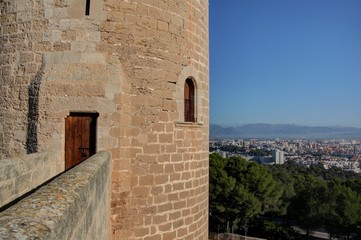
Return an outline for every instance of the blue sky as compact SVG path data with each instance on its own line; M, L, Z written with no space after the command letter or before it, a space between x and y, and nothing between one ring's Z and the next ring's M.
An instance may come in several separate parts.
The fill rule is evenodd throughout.
M361 0L210 0L210 81L211 85L210 100L210 122L214 124L231 125L240 125L248 123L284 123L314 126L332 126L336 125L361 127Z

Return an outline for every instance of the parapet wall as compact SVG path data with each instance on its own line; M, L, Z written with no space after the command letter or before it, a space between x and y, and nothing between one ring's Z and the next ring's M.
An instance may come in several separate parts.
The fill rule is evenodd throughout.
M111 157L107 151L99 152L77 166L61 175L29 196L19 202L6 210L0 213L0 239L109 239L110 198Z
M0 161L0 207L5 205L40 185L60 173L64 170L64 162L57 158L57 154L52 152L45 152L39 153L25 155L19 158L11 159L4 159Z

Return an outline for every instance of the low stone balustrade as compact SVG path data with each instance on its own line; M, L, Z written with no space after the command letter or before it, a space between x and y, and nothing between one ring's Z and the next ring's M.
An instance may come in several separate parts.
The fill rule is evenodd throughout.
M57 177L17 203L0 213L0 239L89 239L108 239L110 234L110 195L111 173L111 155L107 152L103 151L99 152L75 167Z

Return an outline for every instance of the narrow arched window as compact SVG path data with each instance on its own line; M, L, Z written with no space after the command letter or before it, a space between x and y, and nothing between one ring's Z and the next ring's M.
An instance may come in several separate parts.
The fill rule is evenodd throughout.
M195 87L192 79L187 78L189 79L186 79L184 87L184 112L185 122L195 122Z

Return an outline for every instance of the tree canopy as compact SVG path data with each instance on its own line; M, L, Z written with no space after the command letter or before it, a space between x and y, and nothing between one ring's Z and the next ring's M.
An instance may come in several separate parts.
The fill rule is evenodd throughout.
M334 168L327 170L321 165L312 166L308 168L304 166L300 166L292 162L282 165L275 165L263 166L253 162L249 162L239 157L223 158L217 154L210 154L210 230L224 232L232 230L241 232L245 224L259 230L252 231L257 237L267 237L267 239L282 239L281 235L288 239L297 239L293 226L297 226L305 231L307 239L313 230L322 226L334 237L345 237L349 239L359 239L361 235L361 175Z
M272 176L267 169L256 163L247 161L239 157L223 158L217 154L212 154L210 157L210 225L213 230L221 229L226 232L226 226L233 226L234 229L241 229L244 225L249 223L253 219L261 214L281 211L282 203L281 199L284 189L278 182L274 180Z

